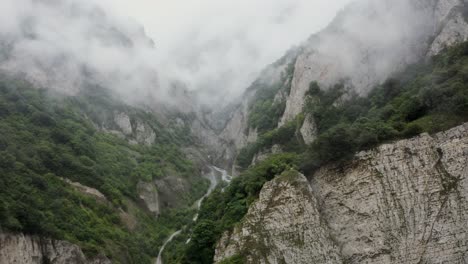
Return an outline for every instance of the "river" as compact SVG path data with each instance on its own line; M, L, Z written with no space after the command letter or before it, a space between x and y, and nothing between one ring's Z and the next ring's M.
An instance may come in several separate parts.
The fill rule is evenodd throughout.
M200 208L204 199L211 194L211 193L216 187L219 183L219 177L217 177L216 172L221 173L221 180L227 183L231 183L232 177L225 170L218 168L214 166L209 166L210 172L203 176L210 180L210 185L207 191L200 199L196 201L194 205L197 209L197 213L194 215L193 219L194 223L198 218ZM176 232L172 233L170 237L165 241L158 254L157 260L156 260L155 264L163 264L162 259L162 254L166 246L178 235L183 231L178 229ZM189 239L187 243L191 240Z

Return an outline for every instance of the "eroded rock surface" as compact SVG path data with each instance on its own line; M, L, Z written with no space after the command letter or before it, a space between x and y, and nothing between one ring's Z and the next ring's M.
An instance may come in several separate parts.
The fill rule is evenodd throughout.
M158 191L155 184L153 182L149 182L139 181L137 185L137 190L139 197L144 204L148 211L152 213L154 215L158 216L160 212L159 196Z
M16 234L0 233L0 263L5 264L42 264L46 263L55 264L111 264L110 260L102 256L91 259L87 259L81 250L78 246L65 241L58 241L32 236L28 236L20 234Z
M432 56L440 52L444 47L459 43L468 39L468 27L466 16L467 3L462 0L383 0L379 1L366 0L353 3L340 13L337 17L326 29L310 38L302 47L302 51L297 58L290 93L286 102L286 108L279 125L285 125L301 112L305 101L305 94L309 87L310 82L317 81L323 90L335 84L342 82L359 94L366 94L376 85L384 81L390 76L408 65L428 56Z
M468 125L461 126L432 137L426 133L416 138L382 146L375 150L360 153L352 163L345 167L324 168L315 175L312 181L316 195L321 202L322 216L329 224L331 234L340 245L343 258L351 263L464 263L468 260L467 256L468 212L466 207L468 191Z
M426 134L410 139L383 145L373 150L359 153L352 162L325 167L311 176L310 184L302 176L288 177L282 176L266 184L261 192L259 200L251 207L242 225L231 234L226 233L218 244L215 258L217 262L225 258L239 253L247 256L247 263L393 263L466 263L468 259L468 210L467 206L468 186L468 124L431 136Z
M300 130L303 139L305 144L311 144L316 138L318 133L318 129L315 122L314 118L310 115L307 115L304 120L303 124Z
M272 181L266 183L260 194L258 201L253 204L249 210L241 227L234 230L232 235L226 233L217 245L215 264L228 257L238 254L245 256L248 263L282 263L286 264L307 263L341 263L338 247L333 242L327 226L320 218L318 204L306 177L295 171L287 171Z

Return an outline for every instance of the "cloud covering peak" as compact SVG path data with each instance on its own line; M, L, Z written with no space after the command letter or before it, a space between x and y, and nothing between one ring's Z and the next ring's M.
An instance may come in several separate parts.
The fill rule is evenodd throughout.
M324 0L238 0L196 0L154 0L111 0L5 0L0 3L0 70L20 75L42 86L51 87L67 93L73 93L86 84L97 84L113 89L127 99L134 101L162 98L166 97L174 80L197 92L205 102L211 103L238 96L265 66L278 58L294 44L298 44L309 35L325 26L333 17L335 13L347 0L337 0L332 4ZM146 35L143 25L154 41Z

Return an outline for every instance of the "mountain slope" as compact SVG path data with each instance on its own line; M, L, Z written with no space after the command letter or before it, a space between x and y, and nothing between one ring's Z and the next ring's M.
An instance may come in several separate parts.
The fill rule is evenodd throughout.
M161 124L153 114L127 105L115 99L102 88L91 88L73 97L59 95L49 90L35 88L29 83L5 76L0 79L0 165L2 191L0 195L0 224L2 232L11 232L38 235L45 240L50 239L66 240L80 246L87 256L105 255L115 263L149 263L171 231L191 220L192 211L189 207L195 200L202 196L209 183L200 176L202 165L195 159L191 162L182 150L186 147L194 145L192 137L186 132L190 128L169 124ZM29 240L21 238L17 241Z
M219 112L206 111L197 105L183 85L165 80L170 91L162 91L153 59L153 44L139 27L124 27L100 9L68 0L24 0L31 12L38 8L51 14L51 20L29 14L19 16L18 31L0 33L0 175L0 243L0 259L50 262L55 257L59 263L151 263L168 234L182 229L181 235L168 244L162 259L175 263L302 263L313 261L320 263L387 263L462 262L465 250L464 181L466 174L466 125L447 130L468 121L468 45L467 2L462 0L360 1L345 8L330 25L263 71L236 105ZM202 177L203 169L210 161L228 167L238 176L227 186L219 186L203 203L197 219L193 222L193 203L209 186ZM47 50L48 44L62 44L61 34L44 35L40 25L53 26L68 24L77 26L63 34L85 46L66 45ZM110 60L94 61L93 52L105 52Z
M432 136L425 134L411 139L383 145L373 150L359 153L353 160L344 164L330 164L310 176L310 182L298 172L288 171L265 184L257 201L251 205L242 223L231 232L226 232L217 245L215 263L230 257L243 256L245 263L350 263L463 263L466 259L467 214L465 207L467 193L468 170L466 165L468 161L468 124Z
M301 207L303 202L309 201L310 195L296 197L289 193L281 193L291 188L274 182L263 186L287 169L294 168L311 177L324 168L332 166L339 171L348 167L356 152L377 148L381 144L394 141L401 138L409 138L424 132L434 133L448 129L468 121L468 101L466 81L466 72L468 52L468 43L463 43L440 53L430 61L411 66L382 85L377 87L366 97L349 94L345 99L341 99L347 91L342 84L323 92L317 84L312 86L308 94L308 103L304 113L287 125L261 135L257 141L242 150L238 157L238 163L245 166L243 172L222 192L211 195L201 209L200 217L193 229L199 240L189 243L182 263L210 263L214 254L214 246L224 232L224 237L218 246L217 261L229 256L237 257L236 252L242 256L250 256L250 263L256 263L265 256L265 263L281 263L281 258L294 253L299 255L293 258L300 262L312 258L326 260L325 256L318 252L330 250L338 246L328 241L331 246L312 248L310 243L299 243L302 247L294 251L286 250L296 243L294 229L299 226L315 228L306 234L327 233L327 227L315 222L315 205ZM317 122L317 136L310 145L306 145L299 133L305 115L311 115ZM284 217L276 211L269 211L269 205L257 204L259 200L272 205L278 205L272 197L282 197L279 209L286 208L298 213L306 211L308 215ZM461 143L454 150L461 160L466 154L458 148L464 148L462 139L455 138L451 144ZM393 157L391 151L386 158L399 160L406 165L405 158L398 156ZM428 141L421 141L415 149L430 147ZM268 258L264 255L265 249L271 249L272 258ZM231 240L227 237L233 229L237 232ZM256 153L264 153L262 157L258 156L251 165L252 160ZM270 148L277 148L276 153L265 153ZM393 174L397 167L388 168L388 173ZM279 186L274 190L264 190L272 185ZM293 189L291 193L301 193L301 189ZM461 130L459 138L464 138L466 133ZM433 158L430 154L424 152L420 154ZM262 196L261 190L271 194ZM258 210L250 215L247 210ZM245 229L240 230L238 225L245 225ZM309 236L311 244L316 237ZM345 261L342 256L334 259ZM434 164L426 164L429 170ZM253 255L248 255L244 250L248 250ZM450 148L445 155L451 155ZM262 234L267 236L264 243ZM340 218L337 212L333 217ZM433 172L428 172L429 176L433 176ZM452 137L445 139L451 141Z
M266 99L285 106L277 121L279 126L285 125L301 113L306 102L306 94L311 82L317 82L324 91L340 83L360 95L366 95L376 86L395 74L403 70L409 65L431 57L447 46L462 42L468 39L466 12L468 4L461 0L442 1L438 0L424 1L384 1L361 1L351 4L338 14L332 23L322 31L312 36L303 44L292 52L292 57L286 60L281 60L259 77L259 82L265 79L275 83L271 87L282 87ZM251 94L233 114L222 134L223 139L236 147L230 153L234 153L252 141L246 141L266 131L256 132L258 125L249 121L249 117L255 109L255 104L266 100L261 98L261 89L256 96L256 88L246 94ZM287 83L278 78L271 78L270 72L277 72L277 76L286 75ZM302 134L309 138L313 137L305 127ZM308 119L309 128L314 128L314 120ZM233 158L231 154L227 159ZM292 63L292 67L286 67Z

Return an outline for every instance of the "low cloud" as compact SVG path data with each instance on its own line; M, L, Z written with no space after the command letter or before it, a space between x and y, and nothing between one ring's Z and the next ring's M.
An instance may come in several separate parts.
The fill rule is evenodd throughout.
M112 0L112 5L121 15L130 14L146 26L150 35L155 39L159 55L168 73L183 81L190 89L199 91L207 103L231 99L241 94L266 66L283 56L288 49L303 42L312 34L322 29L333 19L335 15L349 0L224 0L137 0L130 3L125 0Z
M347 0L336 1L332 4L324 0L257 0L253 1L181 0L136 1L112 0L5 0L0 5L0 70L20 75L42 86L51 87L62 92L73 94L82 87L89 84L99 84L114 90L130 101L155 100L166 98L174 80L201 95L204 102L211 104L227 101L239 95L265 66L278 58L293 45L299 43L312 33L324 27ZM150 35L155 43L145 35Z

